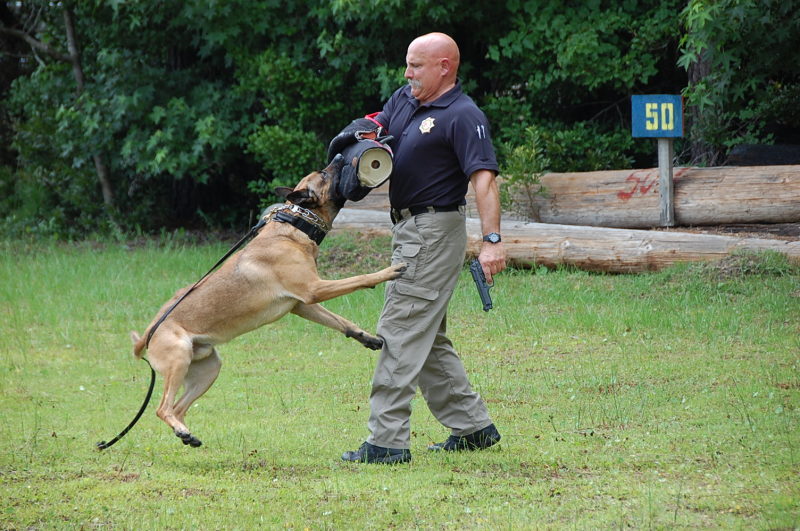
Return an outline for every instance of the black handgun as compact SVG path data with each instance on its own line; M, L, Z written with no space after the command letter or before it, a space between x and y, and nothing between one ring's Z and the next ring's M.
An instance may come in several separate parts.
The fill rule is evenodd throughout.
M493 308L491 297L488 290L495 285L494 284L490 285L487 282L480 262L476 259L472 259L470 266L470 271L479 293L483 306L483 310L486 312Z

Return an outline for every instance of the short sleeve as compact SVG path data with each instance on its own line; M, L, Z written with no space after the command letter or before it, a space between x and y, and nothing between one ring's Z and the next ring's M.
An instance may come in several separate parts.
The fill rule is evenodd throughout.
M496 174L500 173L491 139L490 129L486 115L473 104L461 111L454 122L453 139L453 145L463 172L468 178L477 170L491 170Z
M392 134L389 130L391 119L395 109L399 91L396 91L385 104L382 111L373 117L373 119L382 125L386 134Z

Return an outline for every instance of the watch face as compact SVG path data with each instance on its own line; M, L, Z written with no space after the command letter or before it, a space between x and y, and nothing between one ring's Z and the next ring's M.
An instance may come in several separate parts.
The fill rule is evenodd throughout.
M499 234L495 233L491 233L485 237L484 240L494 244L499 242L501 238Z

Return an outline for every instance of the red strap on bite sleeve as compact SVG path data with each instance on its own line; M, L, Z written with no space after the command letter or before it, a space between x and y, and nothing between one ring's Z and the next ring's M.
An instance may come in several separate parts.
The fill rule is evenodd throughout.
M388 134L388 129L382 124L376 120L376 117L380 114L380 110L379 112L372 113L365 116L365 118L375 123L379 126L385 129Z

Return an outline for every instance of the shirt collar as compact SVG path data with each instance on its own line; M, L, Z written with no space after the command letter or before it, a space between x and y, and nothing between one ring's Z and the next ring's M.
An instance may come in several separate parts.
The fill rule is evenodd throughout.
M455 86L439 97L437 99L422 106L433 107L447 107L455 101L462 93L462 83L459 77L457 78ZM418 100L411 94L410 88L407 84L407 97L418 104Z

